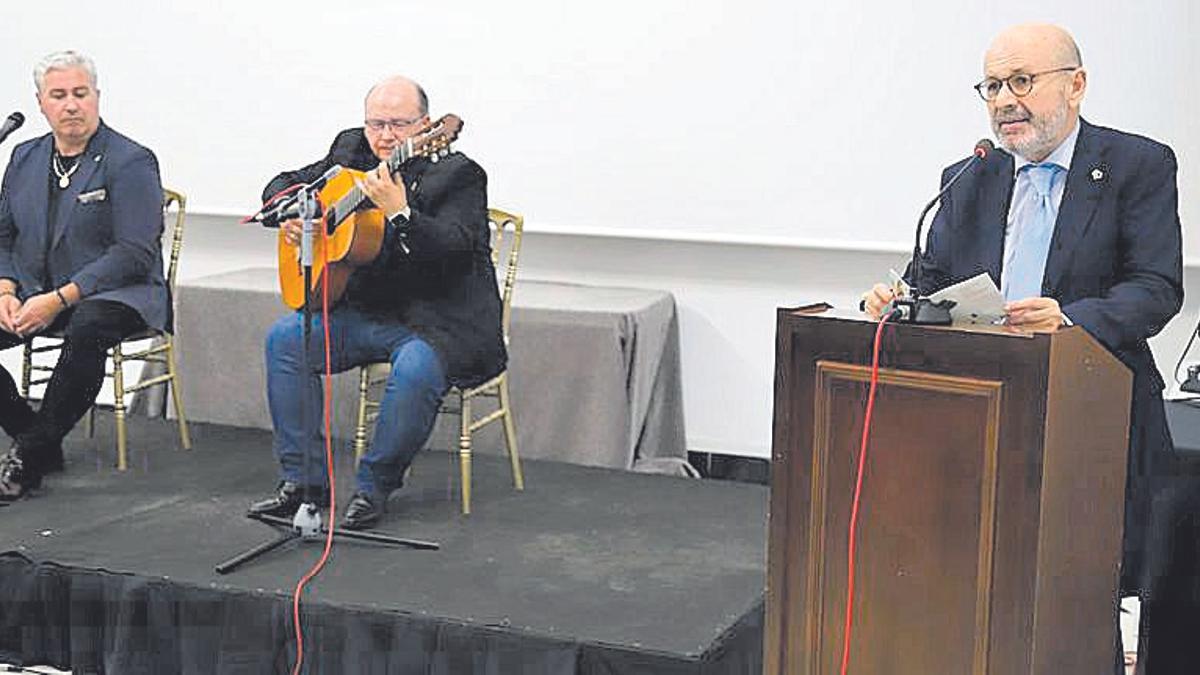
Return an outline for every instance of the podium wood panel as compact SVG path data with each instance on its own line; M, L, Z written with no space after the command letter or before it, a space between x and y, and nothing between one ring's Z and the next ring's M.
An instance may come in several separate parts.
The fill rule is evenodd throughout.
M880 375L872 433L878 441L886 440L887 452L868 453L864 474L865 499L860 510L855 626L851 660L866 672L889 672L892 663L877 660L885 654L904 653L904 661L920 672L980 673L987 653L999 409L1000 382L885 369ZM835 672L840 662L845 606L847 530L853 493L840 488L854 481L865 397L870 378L870 368L820 360L816 366L817 388L812 478L813 506L809 550L824 550L821 556L811 556L807 573L807 596L820 598L809 606L807 653L814 672ZM960 422L947 431L929 426L911 430L910 418L930 409ZM938 646L920 638L928 632L945 638ZM960 506L952 511L942 507L945 498ZM850 424L837 424L841 415L848 415Z
M996 331L897 326L888 327L865 472L859 525L851 673L928 674L1098 673L1112 668L1114 601L1119 557L1129 406L1130 374L1080 329L1032 337ZM875 324L850 315L779 312L765 666L768 673L836 675L841 657L847 576L848 523L870 371L870 350Z

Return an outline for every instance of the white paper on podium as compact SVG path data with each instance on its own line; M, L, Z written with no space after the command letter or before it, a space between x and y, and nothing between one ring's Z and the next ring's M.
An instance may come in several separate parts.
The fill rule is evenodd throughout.
M951 300L957 303L950 310L952 322L956 324L999 324L1005 321L1004 298L988 273L982 273L976 276L940 290L928 296L931 301Z

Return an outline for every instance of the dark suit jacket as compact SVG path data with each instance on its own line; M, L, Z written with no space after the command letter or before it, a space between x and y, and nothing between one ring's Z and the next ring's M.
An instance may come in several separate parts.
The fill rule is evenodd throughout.
M170 329L170 305L163 273L161 242L163 228L162 191L155 154L101 123L88 145L68 188L62 192L54 224L47 222L49 179L53 138L48 134L16 146L4 176L0 199L0 277L16 280L23 299L75 281L85 297L122 302L137 311L148 326ZM43 289L46 237L52 238L49 254L51 286ZM89 200L80 202L80 194Z
M1143 561L1152 483L1172 461L1173 449L1161 397L1164 385L1147 343L1180 310L1183 299L1181 237L1177 206L1176 161L1171 148L1145 138L1092 125L1082 121L1051 244L1042 285L1042 296L1055 298L1073 323L1084 328L1133 371L1134 378L1125 533L1124 583L1128 591L1143 586L1149 571ZM1008 209L1014 186L1014 157L998 150L960 180L945 197L931 227L922 269L921 292L926 293L987 271L999 286ZM961 161L943 172L943 183L962 165Z
M412 213L406 228L389 228L381 254L373 264L354 271L344 301L369 313L400 322L428 340L442 359L452 384L468 386L480 383L503 370L507 357L501 329L501 306L495 273L490 256L490 238L487 217L486 175L482 168L461 153L453 153L435 163L421 157L408 161L401 170ZM339 133L326 158L298 170L281 173L268 184L263 195L264 201L282 189L298 183L310 183L335 164L365 171L379 165L360 127Z

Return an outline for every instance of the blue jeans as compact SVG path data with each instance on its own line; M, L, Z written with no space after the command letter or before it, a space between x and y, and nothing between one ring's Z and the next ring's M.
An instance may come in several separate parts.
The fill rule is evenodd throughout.
M349 307L338 307L330 312L330 359L333 372L341 372L366 363L390 360L392 367L383 398L372 444L360 461L356 479L358 489L380 500L400 486L402 474L430 435L441 400L449 388L441 358L427 342L400 323L368 315ZM329 483L324 464L323 374L325 366L323 325L320 315L314 315L306 373L302 373L303 319L299 312L281 318L271 327L266 340L267 383L269 406L275 432L273 447L284 480L321 487Z

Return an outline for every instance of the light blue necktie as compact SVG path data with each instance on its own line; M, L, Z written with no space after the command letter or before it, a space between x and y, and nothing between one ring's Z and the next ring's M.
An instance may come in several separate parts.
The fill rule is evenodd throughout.
M1064 169L1056 164L1029 164L1020 169L1025 174L1034 192L1030 201L1036 202L1025 208L1016 236L1015 248L1009 262L1009 268L1004 271L1006 286L1004 299L1011 301L1040 296L1047 258L1055 224L1057 212L1052 196L1052 188L1055 176Z

